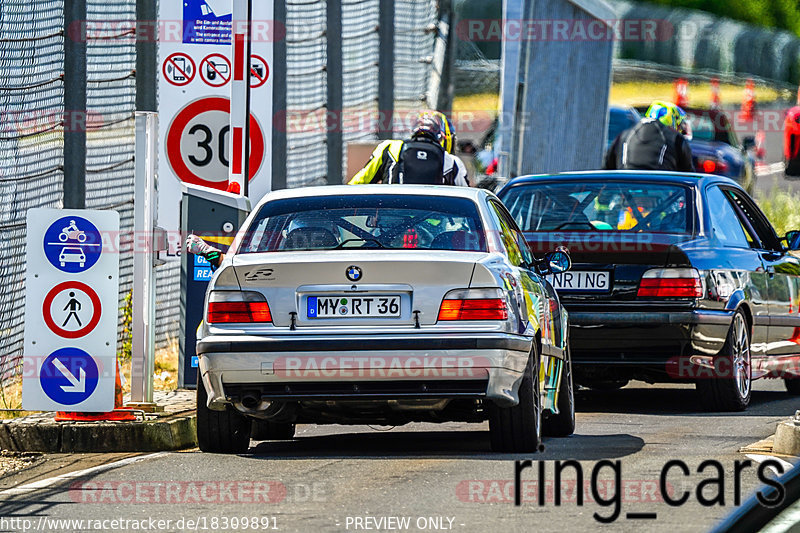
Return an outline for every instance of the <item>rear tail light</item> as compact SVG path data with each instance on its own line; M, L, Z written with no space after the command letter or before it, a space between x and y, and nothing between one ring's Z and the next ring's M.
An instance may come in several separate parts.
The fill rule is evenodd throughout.
M442 302L438 317L438 321L479 320L505 320L509 317L506 301L501 290L497 289L467 289L465 290L456 290L448 292Z
M670 298L703 298L703 290L700 276L697 270L692 268L668 268L664 269L650 269L642 277L637 296L641 297Z
M211 324L216 323L271 323L272 319L268 304L264 296L258 292L246 291L211 291L209 298L206 321Z
M714 159L698 159L698 165L704 173L713 174L722 172L726 172L728 169L728 165L723 161L718 160Z

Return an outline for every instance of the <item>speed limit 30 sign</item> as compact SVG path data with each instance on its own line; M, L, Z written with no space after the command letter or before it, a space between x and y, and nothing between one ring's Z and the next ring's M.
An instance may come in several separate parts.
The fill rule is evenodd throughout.
M169 125L166 138L166 150L169 163L173 171L182 181L223 190L227 187L229 162L230 100L224 97L208 97L193 101L180 110ZM265 152L264 133L255 117L250 114L250 134L249 179L252 180L263 163Z

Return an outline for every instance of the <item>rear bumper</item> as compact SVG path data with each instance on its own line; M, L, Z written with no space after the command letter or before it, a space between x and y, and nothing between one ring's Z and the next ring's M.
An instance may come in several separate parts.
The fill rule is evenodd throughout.
M614 365L625 366L638 365L655 367L664 370L669 361L682 356L701 355L715 355L722 349L733 317L734 311L693 310L679 311L655 311L641 310L631 311L589 312L570 310L570 334L573 359L577 365Z
M264 400L345 399L374 399L474 397L489 398L500 404L511 405L518 403L517 392L531 348L532 338L508 334L475 334L353 335L322 336L306 335L276 336L214 335L204 338L197 344L200 372L209 395L209 407L218 408L235 401L242 391L254 391Z

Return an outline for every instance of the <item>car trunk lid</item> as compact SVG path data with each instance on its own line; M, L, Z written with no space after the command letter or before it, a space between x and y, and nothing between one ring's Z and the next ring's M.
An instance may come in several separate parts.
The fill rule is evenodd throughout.
M573 263L572 268L566 273L550 278L565 301L600 301L635 300L642 275L651 268L662 268L670 266L690 266L679 245L693 239L692 235L648 233L613 232L561 232L547 233L529 232L525 234L534 253L539 256L560 246L567 246Z
M297 328L321 326L330 326L415 325L417 316L421 325L435 324L442 299L448 290L469 287L475 265L486 253L420 250L347 250L239 254L234 257L233 265L242 290L261 292L267 298L275 327L291 327L293 319ZM378 307L394 311L394 304L399 307L396 311L376 316Z

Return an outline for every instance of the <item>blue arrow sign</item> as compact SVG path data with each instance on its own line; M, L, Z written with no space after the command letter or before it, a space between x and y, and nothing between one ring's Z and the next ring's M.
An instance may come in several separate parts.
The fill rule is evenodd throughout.
M80 403L89 398L97 387L99 378L99 369L93 357L84 351L77 348L68 347L57 350L48 356L42 365L39 377L42 389L49 398L55 402L68 406Z
M43 241L45 255L52 265L63 272L72 273L79 273L90 269L98 260L102 252L102 237L95 225L85 218L73 215L61 218L49 226L45 233Z

